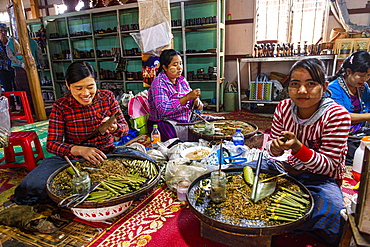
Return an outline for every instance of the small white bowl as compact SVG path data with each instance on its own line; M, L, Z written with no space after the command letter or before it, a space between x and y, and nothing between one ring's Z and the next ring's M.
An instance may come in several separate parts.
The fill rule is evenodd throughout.
M133 201L128 201L126 202L111 206L98 208L71 208L71 211L78 217L84 220L95 222L98 221L104 221L117 216L121 214L127 210L131 205Z
M199 161L207 157L210 153L212 149L208 147L202 146L197 146L195 147L191 147L184 150L179 154L184 158L187 158L191 160L198 161ZM186 155L199 151L200 151L203 150L208 151L208 154L203 157L196 159L195 158L193 159L186 157Z

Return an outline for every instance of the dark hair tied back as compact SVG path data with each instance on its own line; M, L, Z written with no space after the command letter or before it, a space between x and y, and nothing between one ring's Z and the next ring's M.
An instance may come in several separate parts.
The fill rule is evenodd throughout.
M329 78L329 81L332 81L339 77L344 75L348 67L351 71L351 73L359 72L362 73L367 72L367 71L370 67L370 56L369 52L365 51L357 51L348 56L343 62L340 69L336 72L335 76Z
M353 53L345 59L341 66L344 70L348 68L351 69L352 73L356 72L360 72L362 73L367 72L367 71L370 67L370 55L368 52L364 51L358 51Z
M173 49L165 49L167 50L163 50L160 56L160 66L158 70L158 73L162 71L163 69L162 65L163 66L168 67L168 66L171 62L174 56L178 55L181 56L181 54L177 51Z
M65 79L68 85L70 85L83 79L89 77L96 79L96 73L93 67L90 63L89 63L85 61L81 62L75 62L71 63L67 69Z
M326 80L325 77L325 71L326 71L324 63L319 59L315 58L307 58L297 61L291 68L289 74L289 80L290 82L292 72L297 69L299 68L303 68L307 70L311 76L313 80L317 82L322 85L325 85Z

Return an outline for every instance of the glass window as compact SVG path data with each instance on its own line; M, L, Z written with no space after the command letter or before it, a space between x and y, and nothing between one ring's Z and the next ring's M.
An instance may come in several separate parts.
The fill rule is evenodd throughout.
M256 40L277 40L280 42L304 43L306 41L308 44L315 43L319 40L322 35L327 16L327 9L329 6L326 0L256 0Z

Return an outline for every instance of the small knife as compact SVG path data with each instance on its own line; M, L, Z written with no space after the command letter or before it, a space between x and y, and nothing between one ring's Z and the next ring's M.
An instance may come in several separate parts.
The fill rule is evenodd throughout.
M104 123L97 128L90 134L84 139L81 141L80 145L81 145L87 141L91 139L95 136L100 132L100 134L104 135L106 131L109 127L112 123L113 124L117 117L119 116L120 112L121 111L119 111L114 114Z

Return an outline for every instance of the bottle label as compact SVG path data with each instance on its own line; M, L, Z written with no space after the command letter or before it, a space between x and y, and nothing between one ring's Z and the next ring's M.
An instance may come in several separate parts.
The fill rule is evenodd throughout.
M244 140L242 139L236 139L238 140L233 139L233 144L236 146L240 145L244 145Z
M235 146L240 145L244 145L244 136L242 135L236 135L234 134L233 138L232 136L232 141Z
M161 142L161 138L160 135L152 135L151 138L151 142L153 143L157 143Z

